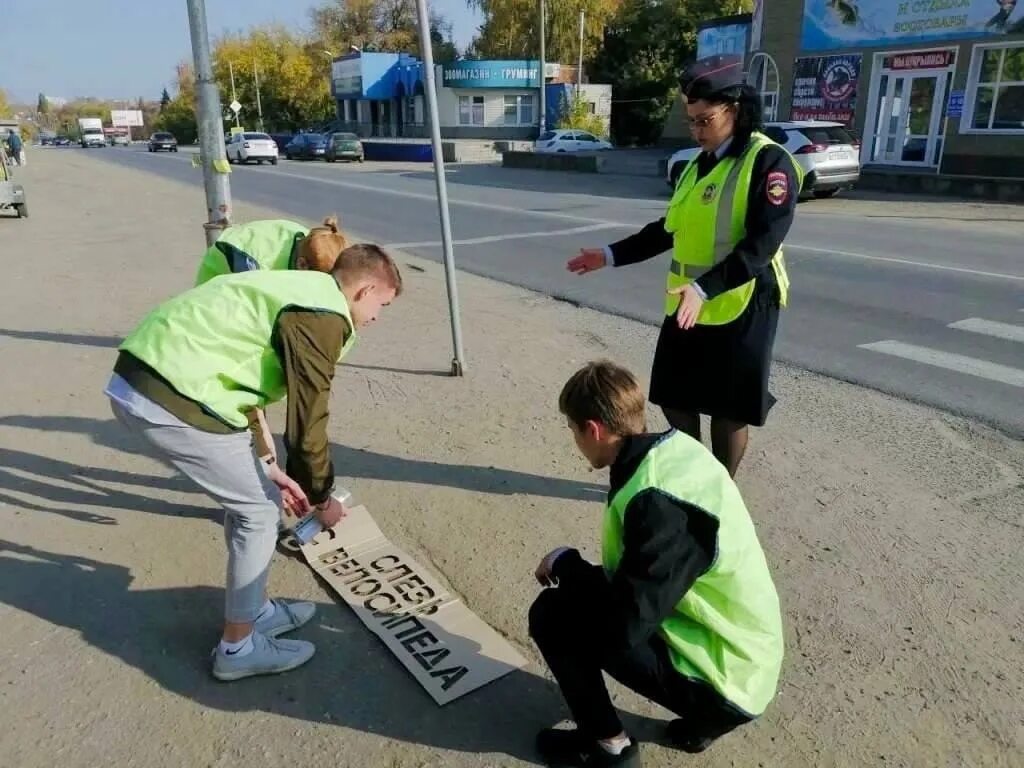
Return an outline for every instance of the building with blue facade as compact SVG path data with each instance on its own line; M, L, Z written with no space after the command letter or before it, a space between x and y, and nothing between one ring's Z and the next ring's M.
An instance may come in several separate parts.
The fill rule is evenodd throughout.
M461 60L435 67L440 125L443 139L533 140L538 132L541 82L539 62L535 60ZM423 62L405 54L363 52L335 59L332 64L332 93L336 101L338 118L344 128L369 137L423 138L427 136ZM548 119L550 123L565 88L558 84L564 68L557 64L548 64L543 79L548 91ZM610 86L603 86L599 96L595 94L595 111L600 113L610 105ZM585 93L596 93L595 86L584 85Z

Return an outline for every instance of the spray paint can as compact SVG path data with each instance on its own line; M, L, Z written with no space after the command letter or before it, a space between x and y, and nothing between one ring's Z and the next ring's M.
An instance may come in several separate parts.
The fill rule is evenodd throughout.
M324 528L314 513L310 513L293 528L292 533L301 546L310 543ZM351 494L347 489L336 486L335 491L333 495L336 500L344 506L348 505L351 498Z

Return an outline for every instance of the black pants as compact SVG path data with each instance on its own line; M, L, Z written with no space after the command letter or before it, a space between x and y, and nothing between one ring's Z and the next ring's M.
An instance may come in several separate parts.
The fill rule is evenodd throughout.
M684 720L686 737L714 739L749 721L750 717L733 707L706 683L681 676L672 665L664 641L655 634L649 642L621 655L603 658L596 652L594 638L586 636L584 611L597 608L578 599L577 591L570 600L566 592L554 588L543 590L530 609L529 618L530 632L558 683L577 726L587 735L595 739L611 738L624 731L606 687L602 670L627 687L673 712Z

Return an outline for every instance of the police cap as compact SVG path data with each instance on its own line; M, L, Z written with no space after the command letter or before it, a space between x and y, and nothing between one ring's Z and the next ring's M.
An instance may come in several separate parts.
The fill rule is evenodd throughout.
M733 55L715 55L698 60L685 69L679 80L682 92L688 101L702 100L722 94L730 89L737 89L744 85L743 60L741 56Z

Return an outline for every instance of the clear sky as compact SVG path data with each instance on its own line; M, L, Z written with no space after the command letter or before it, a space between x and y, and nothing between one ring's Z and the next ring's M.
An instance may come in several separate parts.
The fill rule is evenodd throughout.
M0 85L13 101L34 103L39 92L56 97L159 98L162 88L173 83L175 63L191 56L185 0L3 0L0 12ZM208 21L212 38L225 31L236 31L267 22L279 22L295 28L308 28L308 12L316 0L206 0ZM479 22L462 0L427 0L453 23L456 42L463 47L472 37Z

